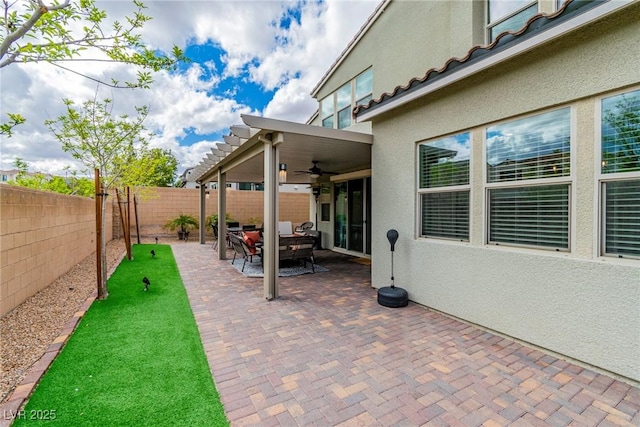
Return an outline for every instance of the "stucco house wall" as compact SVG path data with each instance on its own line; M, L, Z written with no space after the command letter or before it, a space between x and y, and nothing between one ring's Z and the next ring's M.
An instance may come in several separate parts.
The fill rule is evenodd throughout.
M441 67L449 57L465 55L469 47L483 42L483 29L484 10L482 2L450 1L392 1L386 5L380 15L357 44L318 90L315 97L319 101L371 66L373 67L373 90L374 98L386 91L391 91L397 84L404 84L414 77L423 75L426 70L432 67ZM321 125L320 121L317 117L311 124ZM426 16L434 19L425 20Z
M596 156L599 145L596 134L599 123L596 111L601 96L640 87L638 60L640 4L636 4L596 24L373 119L374 144L372 148L373 191L373 232L372 284L377 287L389 285L389 245L382 231L395 227L400 235L395 254L395 284L408 290L411 300L536 345L635 380L640 378L640 261L600 257L596 254L599 210L597 201ZM505 119L567 105L572 109L572 127L571 250L567 253L533 249L485 245L485 208L483 135L486 126ZM470 130L472 140L470 241L466 243L417 238L418 211L416 159L416 144L422 140ZM397 49L397 41L374 37L377 51L393 60L392 52ZM403 14L393 18L387 14L388 25L406 28ZM371 45L362 42L356 49L371 52ZM404 85L409 81L397 75L394 85ZM404 43L414 46L418 41L407 39ZM417 76L424 75L424 67Z

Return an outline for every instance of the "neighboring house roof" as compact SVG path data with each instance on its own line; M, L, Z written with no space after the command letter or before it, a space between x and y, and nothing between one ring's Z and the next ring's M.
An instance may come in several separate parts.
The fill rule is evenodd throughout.
M181 187L185 187L189 181L193 181L193 179L188 179L191 177L194 167L187 167L183 172L178 178L178 182L179 182L178 186Z
M338 67L360 40L377 19L384 11L386 7L392 0L382 0L378 5L353 38L326 72L310 93L312 97L316 97L317 93L324 85Z
M518 49L512 54L508 52L511 48L521 45L539 35L557 27L573 18L587 13L606 3L612 3L607 9L585 19L589 22L633 2L633 0L625 1L596 0L592 1L569 0L558 11L549 15L541 13L534 15L519 31L501 33L490 45L472 47L464 58L450 58L441 69L430 68L422 78L412 78L406 86L398 86L390 93L383 93L380 98L371 100L365 105L355 106L353 113L356 118L366 120L373 116L429 93L425 88L433 85L433 91L480 71L532 48L538 43L543 43L549 40L532 41L531 45L526 48ZM558 30L558 34L553 33L549 38L557 37L563 33ZM578 27L569 26L565 33ZM446 80L455 74L459 77Z

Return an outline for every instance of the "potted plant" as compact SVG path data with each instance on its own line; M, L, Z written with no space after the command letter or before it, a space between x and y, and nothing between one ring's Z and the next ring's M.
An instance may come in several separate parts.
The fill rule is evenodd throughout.
M217 226L218 222L218 214L213 214L208 217L207 218L207 224L205 225L209 226L212 225ZM230 216L231 215L227 212L225 216L225 222L227 223L236 221Z
M263 222L261 218L259 217L252 217L247 220L248 225L249 224L252 224L258 226L262 224Z
M194 216L181 214L179 216L169 220L163 227L173 231L178 229L178 239L187 241L190 231L188 230L198 228L199 225L197 220Z

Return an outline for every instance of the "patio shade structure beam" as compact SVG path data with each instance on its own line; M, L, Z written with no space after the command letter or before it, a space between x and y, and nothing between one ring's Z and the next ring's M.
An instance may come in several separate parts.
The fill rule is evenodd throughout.
M213 154L221 158L224 158L227 154L227 153L221 150L216 148L212 148L211 150Z
M232 125L231 128L231 133L236 136L245 140L248 140L259 132L259 129L253 129L246 125Z
M218 143L217 145L218 149L226 153L229 153L233 151L233 147L225 143Z
M236 147L241 145L247 139L242 139L236 136L230 135L224 135L223 138L226 144L232 146Z

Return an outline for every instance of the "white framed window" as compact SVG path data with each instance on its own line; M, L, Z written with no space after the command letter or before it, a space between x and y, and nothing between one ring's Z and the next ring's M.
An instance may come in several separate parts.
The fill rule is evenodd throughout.
M522 28L531 17L539 12L538 0L487 0L487 30L489 43L491 42L500 34L506 31L516 31Z
M419 144L417 149L419 216L420 220L419 229L419 236L452 239L469 242L470 185L470 163L471 141L470 133L466 132Z
M601 195L601 211L600 254L608 256L640 258L640 89L600 99L600 136L599 140L600 168L599 180Z
M334 126L334 98L333 94L321 100L320 106L321 105L320 109L321 115L322 127L326 127L333 128Z
M323 127L343 129L352 125L352 111L357 105L366 104L372 97L372 82L373 70L369 68L341 87L330 95L321 100L320 105L320 114Z
M568 107L487 127L485 134L487 212L487 244L510 245L565 251L570 250L571 146L571 109Z
M355 106L367 104L372 98L372 85L373 71L370 67L369 69L357 76L355 80Z
M342 129L347 127L351 125L351 112L352 98L351 83L347 83L340 88L336 92L336 98L337 120L337 128Z

